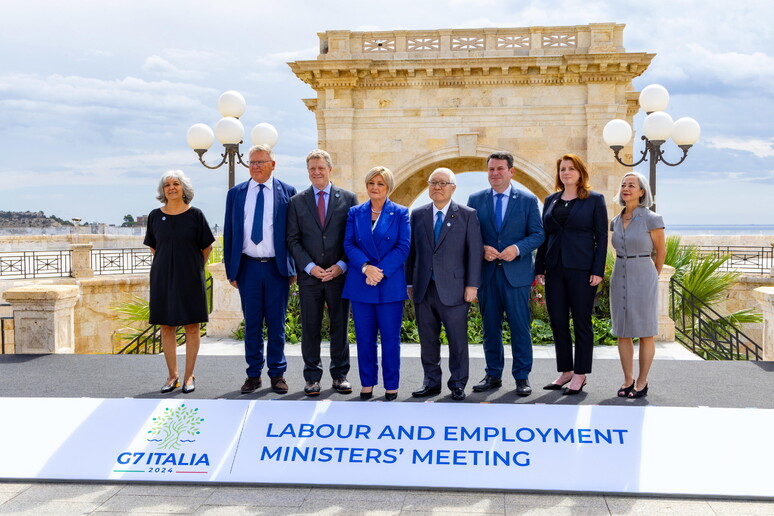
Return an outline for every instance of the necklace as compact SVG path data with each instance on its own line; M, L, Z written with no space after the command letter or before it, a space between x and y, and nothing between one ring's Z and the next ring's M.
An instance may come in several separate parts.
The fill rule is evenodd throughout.
M371 208L371 212L375 214L379 214L382 212L380 211L376 211L372 209Z

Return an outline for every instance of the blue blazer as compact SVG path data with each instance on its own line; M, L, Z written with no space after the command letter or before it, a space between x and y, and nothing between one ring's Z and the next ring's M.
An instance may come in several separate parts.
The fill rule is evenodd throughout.
M408 298L404 270L404 265L410 251L410 226L408 209L387 199L382 209L381 215L373 232L371 224L371 201L353 207L349 209L344 241L344 249L349 261L349 268L342 297L358 302L375 304L402 301ZM383 270L385 277L377 286L370 286L365 283L366 276L360 271L366 262Z
M544 233L536 196L530 193L512 188L500 233L496 230L494 209L493 192L491 188L472 194L466 204L476 210L480 222L483 245L488 245L500 251L515 243L519 250L519 256L510 262L503 262L502 266L508 282L512 287L530 286L534 280L534 271L532 253L544 242ZM498 266L496 261L483 260L482 269L482 285L487 285Z
M587 199L577 199L570 211L565 226L561 226L554 217L554 209L563 192L559 191L548 196L545 201L543 213L543 224L548 238L539 248L536 256L535 274L545 274L546 270L561 266L566 269L575 269L589 271L593 275L604 277L608 237L607 228L607 212L603 194L591 191Z
M228 191L227 196L223 238L225 270L229 281L235 281L238 274L242 257L242 250L244 234L244 206L249 180L235 186ZM296 188L272 177L274 198L273 236L276 262L279 273L286 277L295 276L295 268L292 259L287 250L286 241L287 206L291 197L296 194Z

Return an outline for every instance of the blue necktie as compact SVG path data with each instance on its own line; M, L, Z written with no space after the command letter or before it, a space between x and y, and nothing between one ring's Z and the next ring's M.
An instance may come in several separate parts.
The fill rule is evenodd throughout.
M263 233L262 229L264 205L264 195L263 193L265 186L264 184L259 184L260 189L256 197L255 209L252 229L251 234L251 241L257 245L263 240Z
M437 245L438 241L441 231L443 223L443 213L439 210L436 215L436 222L434 226L434 244Z
M495 207L495 216L496 228L498 232L501 230L503 220L502 213L502 199L504 195L503 193L499 193L495 195L497 196Z

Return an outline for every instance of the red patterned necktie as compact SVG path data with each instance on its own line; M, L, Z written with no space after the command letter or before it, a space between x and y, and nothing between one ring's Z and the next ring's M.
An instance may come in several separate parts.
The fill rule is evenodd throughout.
M318 201L317 205L318 213L321 225L324 226L325 222L325 208L324 191L320 191L318 194Z

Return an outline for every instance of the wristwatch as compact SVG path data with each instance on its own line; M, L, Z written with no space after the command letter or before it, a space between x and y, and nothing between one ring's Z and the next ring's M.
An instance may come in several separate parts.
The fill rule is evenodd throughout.
M362 274L366 274L366 270L369 264L367 262L362 266L361 270Z

